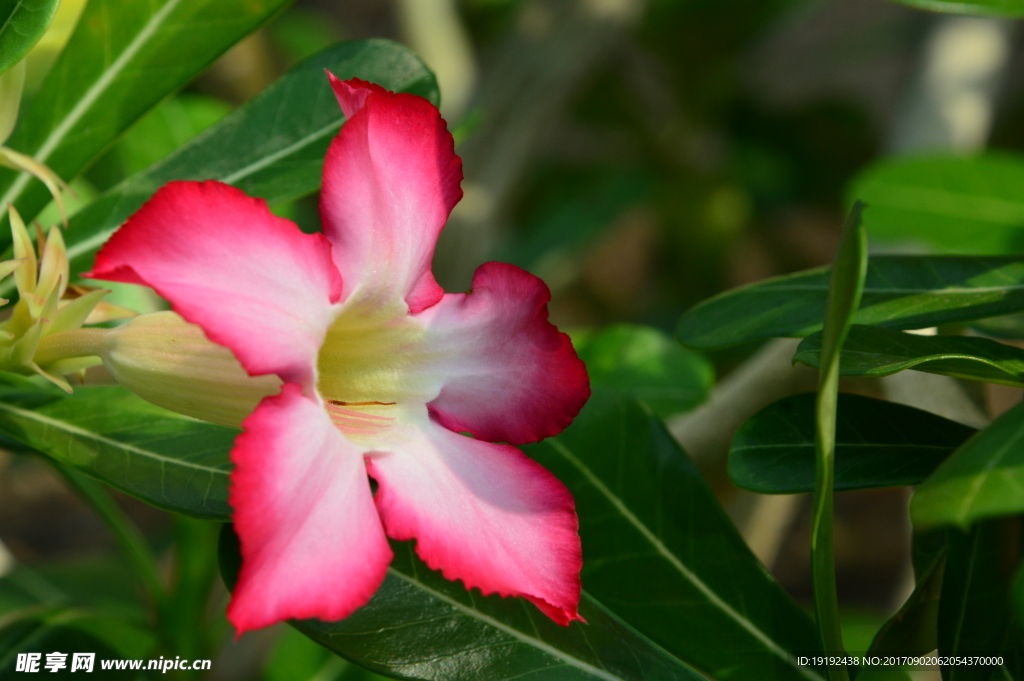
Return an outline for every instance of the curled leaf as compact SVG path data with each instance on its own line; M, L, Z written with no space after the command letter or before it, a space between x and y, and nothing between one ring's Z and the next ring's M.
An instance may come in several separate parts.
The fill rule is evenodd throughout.
M70 192L71 190L68 184L53 171L45 165L26 155L9 148L0 146L0 166L5 166L20 172L27 172L41 181L49 190L60 212L63 224L67 226L68 222L67 213L61 192Z

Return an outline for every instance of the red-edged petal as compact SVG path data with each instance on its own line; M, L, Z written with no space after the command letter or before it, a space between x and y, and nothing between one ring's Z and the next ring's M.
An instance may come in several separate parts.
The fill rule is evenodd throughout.
M244 424L231 455L236 468L231 476L230 501L234 509L235 528L241 541L243 565L228 610L228 617L239 633L289 619L317 618L328 621L342 619L370 600L384 578L392 556L372 496L362 454L338 432L320 405L302 395L299 385L285 384L280 395L266 398Z
M232 350L247 371L254 375L276 373L287 381L306 384L312 376L318 350L333 314L330 306L341 294L341 280L331 258L329 242L320 234L303 234L293 222L272 215L263 200L249 197L239 190L216 181L200 182L171 182L161 189L115 233L98 254L90 278L146 284L157 290L183 318L201 326L211 340Z
M345 298L358 289L375 298L403 298L414 313L435 304L444 294L429 271L436 242L451 210L461 197L462 161L455 155L453 139L437 109L425 99L409 94L395 94L359 80L342 82L332 78L332 87L348 119L330 146L325 161L321 199L321 212L324 232L334 245L334 258L344 280Z
M568 337L548 322L549 289L538 277L510 264L489 262L476 269L470 293L446 295L442 302L418 316L428 324L428 345L445 349L439 366L434 368L442 377L443 389L428 407L442 424L454 431L469 432L479 439L523 444L555 435L570 424L590 395L589 381L584 364L577 356Z
M418 426L410 428L388 453L374 454L367 462L368 471L379 485L375 500L389 536L400 540L417 539L416 552L432 569L440 569L447 579L461 579L468 588L477 587L484 593L526 597L558 624L566 625L579 617L581 553L577 519L571 494L550 472L512 446L483 442L457 434L424 418Z

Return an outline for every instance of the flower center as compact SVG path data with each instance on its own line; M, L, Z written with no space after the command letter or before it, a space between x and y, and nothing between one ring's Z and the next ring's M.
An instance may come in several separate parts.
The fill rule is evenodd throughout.
M435 398L441 387L429 370L430 356L425 342L426 330L423 324L409 317L403 301L382 305L377 301L363 299L345 307L328 331L318 357L318 391L333 422L346 436L355 441L370 442L382 436L393 424L402 405L424 404Z

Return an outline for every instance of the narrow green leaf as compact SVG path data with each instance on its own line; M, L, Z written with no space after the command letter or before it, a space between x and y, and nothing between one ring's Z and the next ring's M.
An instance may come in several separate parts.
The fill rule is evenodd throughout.
M21 60L43 35L50 24L60 3L60 0L0 0L0 74Z
M816 670L796 666L793 656L819 649L812 622L764 570L715 499L701 474L650 410L613 391L597 389L572 426L556 437L522 448L567 484L576 502L584 551L583 585L588 592L645 636L684 662L719 680L760 678L806 680L823 678Z
M918 8L937 12L957 14L965 14L1000 17L1015 17L1024 16L1024 3L1019 0L898 0L903 3Z
M926 528L942 525L956 525L964 529L983 518L1024 513L1024 402L1009 410L969 440L942 464L916 491L910 505L911 517L916 528Z
M853 323L899 329L925 328L952 322L976 320L1024 311L1024 256L877 256L869 259L861 305L853 319ZM825 309L830 268L821 268L775 278L723 293L699 304L684 315L677 326L677 334L684 345L698 349L718 348L752 340L781 336L803 337L820 329Z
M931 552L916 573L916 587L897 613L890 618L877 633L870 648L870 654L924 656L938 648L938 614L948 549L944 535L938 549ZM919 540L915 536L915 550Z
M292 69L252 100L155 165L112 188L71 218L66 237L73 276L91 267L95 252L109 236L163 184L175 179L196 180L216 179L239 187L251 195L261 197L273 205L319 189L324 155L328 145L345 120L323 72L328 69L341 79L357 77L379 84L389 89L421 95L436 103L439 96L434 76L409 49L387 40L368 40L338 44ZM0 294L8 290L6 282L0 284Z
M836 427L835 465L835 490L848 490L920 484L948 457L974 433L974 429L924 411L900 404L852 394L839 394ZM763 409L746 421L735 433L729 455L728 469L730 478L738 487L762 494L785 494L813 492L815 476L815 422L813 393L786 397Z
M289 4L289 0L90 0L68 44L22 116L23 121L7 145L50 167L58 175L69 181L149 109L197 75L217 57ZM50 200L46 189L28 176L5 169L0 170L0 207L13 202L27 221L36 215ZM0 243L10 243L1 234Z
M298 630L338 654L362 666L394 677L443 681L525 678L558 681L591 680L664 680L699 681L703 678L623 623L585 594L579 611L589 624L575 623L568 627L557 626L526 600L494 596L483 597L427 568L415 555L412 543L393 543L395 555L384 582L369 603L344 620L333 622L310 620L292 622ZM227 583L233 585L240 563L238 538L228 525L221 536L221 569Z
M960 336L926 336L877 327L854 325L841 353L840 374L854 376L886 376L908 369L1024 388L1024 350L985 338ZM804 339L798 347L794 360L818 368L820 362L821 334L815 333Z
M580 357L586 364L592 385L609 387L644 402L658 415L664 417L690 409L703 401L714 382L715 375L713 366L704 356L681 347L676 341L656 328L629 324L620 324L607 327L597 333L573 336L573 343Z
M871 165L854 180L848 193L850 198L865 201L864 224L870 237L897 245L924 246L939 253L972 254L1017 254L1024 245L1024 157L1011 153L989 152L971 157L939 155L913 158L886 158Z
M228 455L237 431L180 416L151 405L121 387L78 387L73 395L58 395L48 390L32 392L14 388L0 388L0 431L42 453L160 508L199 517L225 519L231 516L227 499L229 463Z
M1024 668L1024 638L1011 617L1010 588L1012 577L1021 558L1022 522L1021 518L1003 518L978 523L966 534L956 530L949 530L949 551L940 601L938 623L938 656L1000 656L1005 664L979 666L951 665L943 668L943 681L1000 681L1019 678Z

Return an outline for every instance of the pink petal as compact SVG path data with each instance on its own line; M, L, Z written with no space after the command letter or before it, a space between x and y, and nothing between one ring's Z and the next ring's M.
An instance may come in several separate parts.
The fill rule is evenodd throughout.
M400 540L417 539L416 552L433 569L440 569L447 579L461 579L468 588L477 587L482 593L526 597L557 623L565 625L580 617L577 611L580 594L581 547L577 533L578 523L571 494L552 474L514 447L484 442L459 435L424 418L417 428L412 428L391 451L372 455L367 462L369 473L379 484L375 500L389 536Z
M344 297L359 289L372 298L403 298L414 313L436 303L444 295L430 271L435 244L452 208L461 198L462 161L455 155L453 140L436 108L423 98L409 94L395 94L359 80L342 82L332 77L334 91L348 119L326 154L321 197L321 212L324 232L334 245L334 259L344 279Z
M342 619L367 602L383 581L392 556L374 502L361 453L338 432L321 406L302 395L299 385L285 384L280 395L266 398L244 424L231 455L236 468L231 476L230 501L234 509L235 528L241 541L242 567L227 614L238 633L294 618Z
M251 375L276 373L286 381L307 384L312 378L319 346L333 317L331 305L339 299L342 283L331 258L329 242L321 234L303 234L294 223L271 214L263 200L251 198L239 190L218 182L171 182L161 189L115 233L98 254L90 278L146 284L168 299L178 314L203 328L210 340L230 348Z
M418 315L429 327L428 344L445 350L441 366L435 369L443 376L443 389L428 406L436 418L452 431L469 432L479 439L523 444L555 435L570 424L590 395L589 382L584 363L577 357L569 339L548 321L549 290L541 279L513 265L491 262L477 268L470 293L446 295L440 303Z

